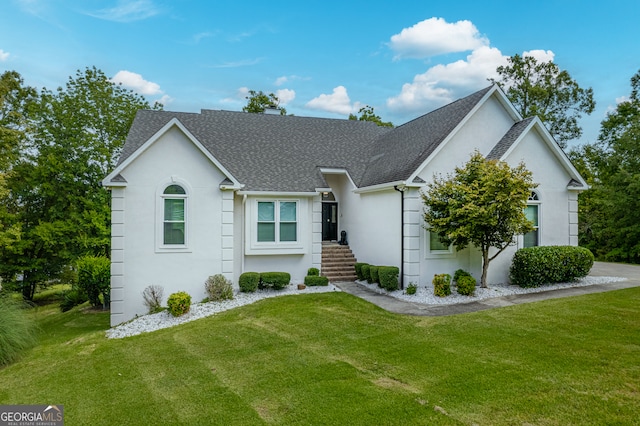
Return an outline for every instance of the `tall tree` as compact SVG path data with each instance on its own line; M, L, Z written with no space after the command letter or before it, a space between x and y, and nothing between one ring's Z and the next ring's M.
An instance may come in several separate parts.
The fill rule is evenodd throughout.
M579 216L580 244L590 249L598 258L613 261L640 263L640 70L631 79L631 93L628 99L621 103L602 121L600 134L597 142L585 145L569 153L579 169L587 178L591 188L579 196Z
M248 101L246 106L241 109L245 112L256 113L264 113L266 109L278 110L280 115L287 115L286 108L280 106L280 99L273 93L266 94L262 91L249 90L249 96L245 97Z
M99 185L102 178L112 169L137 110L151 107L142 97L112 82L96 67L77 72L75 78L70 77L65 87L52 91L43 88L38 106L32 113L33 128L29 132L28 142L7 180L7 187L9 191L8 207L15 217L20 229L21 238L18 242L0 250L0 273L3 279L11 281L22 275L22 292L25 299L31 299L38 285L53 279L74 259L84 254L108 255L110 214L108 193Z
M536 186L533 182L532 175L522 163L512 169L506 162L485 159L477 150L464 166L456 168L454 174L447 177L435 177L421 197L425 206L424 217L428 230L438 234L442 242L455 245L456 250L461 250L472 244L480 249L483 257L481 286L487 288L487 274L490 262L512 244L516 235L527 233L533 229L532 223L526 218L524 210L532 189ZM490 257L490 248L497 249Z
M517 54L508 59L508 65L498 67L499 80L491 79L491 81L500 85L506 92L507 96L523 117L537 116L545 123L549 130L561 147L565 148L569 140L579 138L583 132L577 120L584 114L591 114L595 108L592 88L582 89L566 70L561 70L553 61L539 62L532 56L521 56Z
M359 109L360 116L356 116L355 114L350 114L348 118L350 120L367 121L372 122L382 127L394 127L393 122L383 122L380 116L376 115L373 107L367 105Z

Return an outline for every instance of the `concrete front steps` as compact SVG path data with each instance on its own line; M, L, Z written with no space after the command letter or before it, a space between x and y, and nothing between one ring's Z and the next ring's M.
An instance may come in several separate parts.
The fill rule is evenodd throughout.
M355 264L357 260L347 245L339 245L335 243L323 243L322 248L321 275L327 277L330 282L336 282L355 281L357 278L355 272Z

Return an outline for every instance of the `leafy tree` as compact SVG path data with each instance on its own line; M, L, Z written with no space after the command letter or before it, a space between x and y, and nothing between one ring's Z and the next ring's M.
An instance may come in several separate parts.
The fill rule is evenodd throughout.
M16 71L6 71L0 77L0 248L12 245L20 239L20 227L16 222L15 215L8 209L8 203L10 192L7 186L7 178L12 174L12 170L26 141L26 133L29 128L29 113L37 101L38 95L35 89L24 85L22 77Z
M421 197L425 206L424 219L430 232L436 232L444 243L455 245L456 250L461 250L472 244L481 250L483 258L481 286L487 288L486 276L490 262L512 244L516 235L523 234L532 230L532 224L526 217L524 211L531 190L536 186L533 182L531 174L522 163L512 169L506 162L485 159L479 152L475 152L464 166L456 168L454 174L447 177L435 177ZM491 247L497 250L493 256L488 255Z
M578 123L578 119L584 114L591 114L595 108L592 88L582 89L566 70L560 70L553 61L539 62L532 56L521 56L517 54L508 59L508 65L498 67L497 71L500 76L500 81L492 80L506 90L506 94L520 114L524 117L537 116L548 126L549 130L561 147L565 148L567 141L581 137L582 130Z
M394 127L393 122L383 122L380 116L376 115L374 111L373 107L367 105L367 106L360 108L359 112L360 116L359 117L354 114L350 114L348 118L350 120L366 121L373 122L379 126L384 127Z
M286 115L287 113L285 108L280 106L280 99L273 93L266 94L262 91L249 90L249 96L245 97L248 101L247 105L241 109L245 112L256 113L264 113L266 109L272 109L279 110L279 115Z
M109 194L99 185L102 178L112 169L137 110L151 107L143 98L110 81L102 72L94 67L76 73L75 78L70 78L65 87L53 91L42 89L37 106L30 113L30 120L33 124L29 130L26 144L7 179L8 196L5 204L20 232L20 239L13 244L0 248L0 275L9 283L21 275L22 294L25 299L31 300L37 286L56 278L72 260L84 254L109 255L109 225L110 219Z
M597 142L585 145L572 151L570 155L580 172L584 174L592 188L579 195L579 216L580 244L590 249L598 258L613 261L640 263L640 71L631 78L632 91L629 99L621 103L602 121L600 134Z

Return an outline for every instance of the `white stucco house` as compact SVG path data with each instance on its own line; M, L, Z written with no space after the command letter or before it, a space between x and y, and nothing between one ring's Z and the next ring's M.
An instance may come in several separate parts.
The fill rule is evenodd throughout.
M538 118L522 119L498 86L493 85L395 128L381 128L369 122L207 110L195 114L163 111L140 111L135 118L117 166L102 182L112 193L112 235L111 322L113 326L145 312L141 293L148 285L162 285L166 295L183 289L198 301L205 296L203 284L207 277L221 272L235 284L242 272L286 271L291 274L293 282L302 282L309 267L322 268L323 242L337 240L342 229L347 232L348 245L359 262L400 267L402 284L428 284L435 273L452 273L460 267L480 278L482 260L479 251L472 247L458 252L452 247L445 247L423 227L420 191L437 173L447 174L468 161L473 150L514 165L524 161L538 186L532 194L527 210L537 227L533 233L518 237L516 244L492 262L487 282L505 282L508 278L508 269L515 250L526 245L577 245L577 194L588 186Z

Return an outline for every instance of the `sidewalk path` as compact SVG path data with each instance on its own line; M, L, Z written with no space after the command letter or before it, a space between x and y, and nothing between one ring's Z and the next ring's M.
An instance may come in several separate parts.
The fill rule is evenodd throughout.
M600 262L595 262L590 274L592 276L624 277L626 281L580 287L544 291L537 293L522 294L506 296L465 303L450 305L428 305L403 301L387 295L374 292L369 289L354 282L345 282L333 283L343 291L359 297L372 303L388 311L399 314L423 316L443 316L471 312L500 307L579 295L597 293L640 286L640 265L631 265Z

